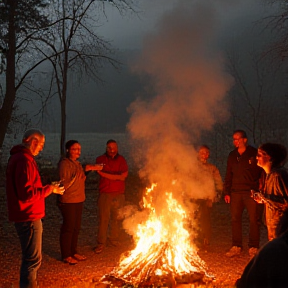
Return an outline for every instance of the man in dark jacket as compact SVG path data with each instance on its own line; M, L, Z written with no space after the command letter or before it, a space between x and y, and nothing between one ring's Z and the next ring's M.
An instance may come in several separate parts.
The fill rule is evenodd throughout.
M22 252L22 261L20 271L20 288L31 288L38 287L37 282L37 272L41 264L42 256L42 232L43 228L41 219L45 216L45 198L52 193L63 194L64 188L54 185L49 185L43 186L41 180L36 162L34 158L43 149L45 141L45 136L40 130L32 129L25 132L23 137L22 144L14 146L10 152L10 157L7 165L6 178L6 188L8 212L9 221L15 222L15 227L20 241Z
M226 256L231 257L235 256L241 253L243 247L242 244L242 215L245 208L247 209L249 216L249 222L250 226L249 235L249 244L248 242L250 256L254 256L259 247L260 231L260 219L261 204L256 203L251 197L251 190L259 190L259 180L263 170L257 164L256 156L257 154L257 149L248 145L248 140L245 131L241 130L236 130L233 134L233 144L236 148L228 155L226 174L224 184L224 199L226 203L230 203L231 216L232 220L232 247L226 254Z

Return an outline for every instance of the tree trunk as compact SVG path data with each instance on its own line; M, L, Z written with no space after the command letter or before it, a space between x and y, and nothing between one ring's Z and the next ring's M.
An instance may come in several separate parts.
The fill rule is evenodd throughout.
M65 155L65 148L66 130L66 91L65 93L65 98L63 94L62 96L61 103L61 128L60 145L60 155L63 156Z
M4 100L2 106L0 110L0 149L2 148L5 137L12 114L15 100L16 96L15 81L15 64L16 44L15 21L15 12L17 4L17 1L12 0L8 0L9 8L9 24L8 45L8 49L6 57L7 64L6 77L6 91Z
M63 64L63 79L62 88L61 107L61 132L60 143L61 155L64 156L65 154L65 150L66 130L66 109L67 89L67 85L68 65L68 51L69 50L65 49Z

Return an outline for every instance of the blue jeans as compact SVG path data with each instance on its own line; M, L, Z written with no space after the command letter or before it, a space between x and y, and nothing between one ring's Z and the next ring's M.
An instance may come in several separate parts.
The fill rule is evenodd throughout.
M22 253L22 261L20 271L20 288L34 288L38 287L37 282L37 271L41 265L42 255L42 231L43 233L42 220L40 219L35 221L21 222L15 223L15 227L20 241Z

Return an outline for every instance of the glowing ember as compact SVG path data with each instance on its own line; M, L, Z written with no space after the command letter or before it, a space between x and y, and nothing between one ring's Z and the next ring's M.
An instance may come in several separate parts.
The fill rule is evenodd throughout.
M197 278L205 276L211 277L206 273L206 265L202 259L198 256L196 247L191 244L191 235L184 227L187 222L187 216L185 211L182 207L173 197L172 192L167 192L163 202L163 197L156 197L160 195L155 189L157 185L153 184L151 188L146 188L146 193L143 198L143 207L149 212L147 221L138 225L137 234L135 237L136 246L134 250L129 252L128 256L121 256L119 266L115 268L111 275L116 278L132 284L135 286L147 285L147 283L163 281L170 282L172 281L179 282L181 278L188 278L192 275Z

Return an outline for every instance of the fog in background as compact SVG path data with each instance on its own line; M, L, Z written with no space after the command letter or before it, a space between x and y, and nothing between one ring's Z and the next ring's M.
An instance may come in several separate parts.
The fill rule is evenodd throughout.
M131 118L127 127L136 144L136 155L141 166L141 176L149 179L150 183L159 183L161 192L171 189L188 194L188 198L213 198L213 179L201 170L197 160L197 152L195 148L199 143L203 131L211 130L216 123L226 121L229 116L228 108L225 98L227 92L233 84L233 79L224 71L223 54L217 47L218 34L222 24L219 18L216 1L205 4L201 1L190 2L184 1L179 1L172 11L166 13L157 24L154 31L145 36L143 46L142 53L132 67L133 72L143 76L148 75L151 80L151 85L155 95L148 100L140 95L138 99L130 105Z
M142 78L132 70L134 59L143 54L142 50L147 48L147 35L156 34L166 30L166 35L161 38L168 45L157 46L161 51L150 52L150 58L146 60L147 69L155 69L155 60L162 63L166 61L174 64L176 69L181 70L181 63L176 61L188 62L197 61L194 65L199 71L194 70L193 75L188 75L179 70L181 77L192 78L197 82L197 77L210 70L207 67L211 61L211 67L220 61L219 57L225 60L224 49L233 42L237 48L246 52L247 46L262 45L262 35L257 32L253 33L256 22L268 13L262 5L262 1L250 1L246 0L236 1L206 1L148 0L136 2L141 13L137 15L129 14L122 18L116 10L108 6L106 10L107 18L103 19L103 23L98 32L111 42L115 47L119 47L116 57L124 63L119 71L109 67L104 68L101 75L103 83L85 80L80 83L77 80L77 75L72 76L68 84L67 119L67 132L124 132L131 116L127 109L138 96L149 98L154 98L154 88L147 87L146 83L150 78ZM59 101L56 96L47 105L44 115L43 130L50 132L60 131L60 116ZM21 106L31 115L35 115L38 107L42 105L39 96L34 96L33 101L22 101ZM43 82L47 78L39 73L35 76L36 81ZM191 113L201 113L191 106ZM190 37L189 42L182 43L185 37ZM213 78L215 74L207 75L207 79ZM174 25L179 23L180 33ZM182 49L186 56L182 57ZM213 81L218 85L216 77ZM223 109L220 109L219 113L223 114ZM174 29L170 34L168 29ZM162 59L156 59L161 54ZM163 16L167 21L161 20ZM241 39L240 44L236 39ZM204 57L205 61L199 61ZM214 125L212 119L210 125ZM40 118L34 116L35 120ZM210 45L208 50L206 45ZM169 67L173 71L173 66Z
M156 189L147 196L152 203L153 213L161 217L162 225L169 228L175 219L166 216L172 213L167 206L168 195L171 191L174 198L191 213L195 209L194 202L190 199L209 199L214 200L215 186L211 173L207 173L197 158L198 148L201 144L203 133L213 130L215 124L224 123L230 118L230 102L227 98L227 93L235 83L225 68L225 53L222 43L219 39L226 39L222 33L230 31L226 26L232 25L237 17L248 17L244 8L257 8L247 2L238 4L229 1L178 1L170 11L166 11L160 19L156 21L154 29L144 36L142 48L140 54L131 65L131 71L145 80L142 91L137 92L137 99L129 106L128 110L131 115L127 127L132 140L132 152L135 160L138 164L140 177L146 179L148 183L157 183ZM136 227L135 223L142 223L146 216L147 210L137 212L132 208L129 212L126 206L124 226L130 234L137 233L131 228ZM235 29L232 38L240 31ZM172 234L176 232L167 230Z

